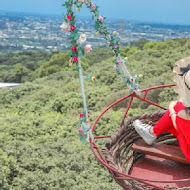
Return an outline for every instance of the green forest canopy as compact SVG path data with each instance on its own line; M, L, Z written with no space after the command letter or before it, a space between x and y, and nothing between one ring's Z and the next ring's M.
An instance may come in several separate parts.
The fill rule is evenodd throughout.
M91 152L89 146L82 145L77 137L78 133L76 127L78 120L78 115L82 110L82 103L80 87L75 66L71 67L68 66L68 57L66 52L55 52L51 53L41 52L22 52L14 53L0 54L0 81L7 82L23 82L22 86L11 89L0 89L0 189L5 190L19 190L23 189L28 190L62 190L79 190L84 189L95 190L99 189L106 190L117 190L121 189L111 178L108 171L96 161ZM141 74L144 76L140 80L141 89L152 86L170 83L173 83L173 75L172 70L176 61L190 55L190 39L177 39L163 42L149 42L145 40L139 41L132 47L122 47L121 51L122 57L129 57L129 62L128 67L132 75L137 74ZM104 108L123 96L128 94L128 89L114 70L112 60L113 60L112 53L109 49L96 49L87 55L82 61L85 75L96 76L96 82L85 82L88 107L92 112L92 116L91 121L93 121ZM124 112L125 104L121 104L104 116L95 132L97 134L113 134L116 130ZM149 98L167 107L168 103L177 97L171 89L157 91L149 95ZM134 102L130 111L129 117L154 110L153 108L141 102Z

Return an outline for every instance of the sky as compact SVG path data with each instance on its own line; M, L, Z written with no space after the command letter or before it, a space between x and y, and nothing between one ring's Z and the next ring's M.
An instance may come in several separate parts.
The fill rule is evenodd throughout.
M155 22L173 24L183 24L190 25L190 10L189 12L190 4L190 0L91 0L95 3L100 7L100 14L108 18L115 18L137 21ZM0 0L0 11L20 12L31 13L36 13L56 15L62 15L65 11L63 7L61 6L64 2L64 0ZM82 16L91 16L88 10L84 8L80 12L75 14Z

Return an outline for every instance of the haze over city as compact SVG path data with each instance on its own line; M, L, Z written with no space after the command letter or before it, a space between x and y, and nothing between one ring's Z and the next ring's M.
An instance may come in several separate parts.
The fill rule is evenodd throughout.
M107 17L105 22L110 32L111 32L117 29L121 37L121 41L122 45L131 45L139 39L144 38L151 41L163 41L171 39L190 37L190 14L188 8L190 5L190 0L129 0L117 0L117 2L113 0L93 0L94 3L99 6L100 15ZM23 50L44 50L48 51L57 50L65 50L69 48L68 33L61 31L60 26L63 20L63 14L67 12L62 5L65 1L61 0L8 0L4 1L0 0L1 5L0 10L0 51ZM105 42L101 36L97 36L94 27L94 23L92 20L90 11L86 9L84 4L83 8L80 12L76 11L77 19L77 26L81 32L85 32L88 36L88 41L95 47L105 47Z
M188 0L116 0L118 1L112 0L94 0L93 2L100 6L100 13L104 16L108 18L116 18L139 21L154 22L164 23L171 24L183 24L190 25L190 11L189 13L190 1ZM64 0L13 0L0 0L1 6L0 11L21 12L28 13L36 13L56 15L62 15L65 9L61 6L64 2ZM76 13L77 15L86 16L91 16L88 10L84 8L80 13Z

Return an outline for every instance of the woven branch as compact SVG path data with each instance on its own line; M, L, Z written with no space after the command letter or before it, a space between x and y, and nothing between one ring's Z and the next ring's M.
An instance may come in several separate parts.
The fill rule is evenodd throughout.
M135 162L144 156L144 154L137 152L133 151L131 148L134 142L141 138L137 133L134 128L132 124L136 119L138 119L142 121L142 123L148 124L153 126L163 115L166 112L155 112L157 113L148 114L144 114L140 116L133 117L129 120L121 127L118 130L115 135L112 136L110 141L106 143L104 150L103 148L103 153L108 164L112 167L116 169L120 172L131 175L130 174L130 173L132 169ZM116 180L123 184L126 188L127 189L140 189L138 190L145 189L156 190L157 188L148 185L142 182L140 182L136 180L131 179L129 180L118 179ZM178 143L175 137L172 135L168 133L164 133L157 138L156 142L174 145L177 145ZM113 172L112 173L113 178L118 177L119 173ZM169 187L172 188L174 187Z

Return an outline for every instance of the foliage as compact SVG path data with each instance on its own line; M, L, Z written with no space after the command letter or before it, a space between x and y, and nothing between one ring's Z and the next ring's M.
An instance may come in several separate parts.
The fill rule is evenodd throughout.
M0 69L0 73L7 77L6 72L13 77L19 76L21 81L25 81L22 86L11 89L0 89L0 189L5 190L19 190L23 189L30 190L79 190L84 189L95 190L99 189L106 190L117 190L121 189L112 179L108 171L96 161L88 145L86 147L79 142L77 128L78 116L82 111L82 104L80 84L78 78L78 73L68 67L68 58L65 53L59 52L55 53L51 56L41 52L29 55L26 51L22 53L8 54L0 55L1 64ZM120 50L123 56L128 56L130 64L128 66L130 70L133 74L143 75L140 82L142 88L169 83L173 83L173 75L172 70L176 61L190 55L190 39L178 39L164 42L149 42L145 44L143 48L139 47L124 47ZM112 65L113 58L107 49L96 50L97 53L90 52L84 61L86 67L84 72L96 77L96 81L85 82L86 89L87 103L92 113L90 119L92 123L102 110L110 104L128 94L127 88L120 77L117 76ZM122 102L104 115L97 125L95 132L96 135L108 134L110 135L114 134L118 127L125 110L127 102ZM176 95L172 89L154 91L148 94L148 98L166 107L170 101L176 99ZM155 111L156 109L140 101L135 100L128 115L128 119L135 115ZM33 69L29 69L27 63L33 59L36 56ZM51 66L60 68L49 73ZM24 56L26 56L25 62L20 62ZM7 78L7 82L14 82L12 81Z
M123 81L126 83L129 88L131 92L137 92L139 89L139 80L137 75L131 76L128 70L127 69L127 64L126 59L123 59L120 54L120 37L116 30L115 32L114 30L113 34L109 33L107 28L105 24L104 23L105 17L101 16L99 13L99 7L90 0L83 1L73 0L66 0L66 2L62 5L66 8L67 12L65 16L64 17L64 21L61 26L61 27L63 31L68 31L68 29L70 33L69 37L71 45L69 55L71 59L69 61L71 65L75 64L77 67L77 71L80 72L80 58L84 58L85 54L92 50L91 45L86 45L84 48L81 44L86 41L85 37L83 36L86 34L79 34L79 30L76 26L76 17L74 13L74 4L80 12L81 7L82 8L83 4L86 4L86 6L92 14L93 15L92 17L95 21L95 26L96 34L99 35L101 34L107 42L106 44L109 46L113 53L115 57L114 61L114 67L117 73L123 77ZM89 50L86 50L86 47L88 47ZM83 86L83 84L80 85Z
M54 53L38 52L20 52L18 53L10 53L4 54L6 53L0 53L0 81L5 82L22 82L29 81L33 80L33 75L34 71L47 61L50 59L53 54ZM18 69L16 70L15 71L15 66Z
M145 45L146 44L150 41L145 38L142 38L138 40L134 43L134 46L138 47L139 49L143 49L143 48Z

